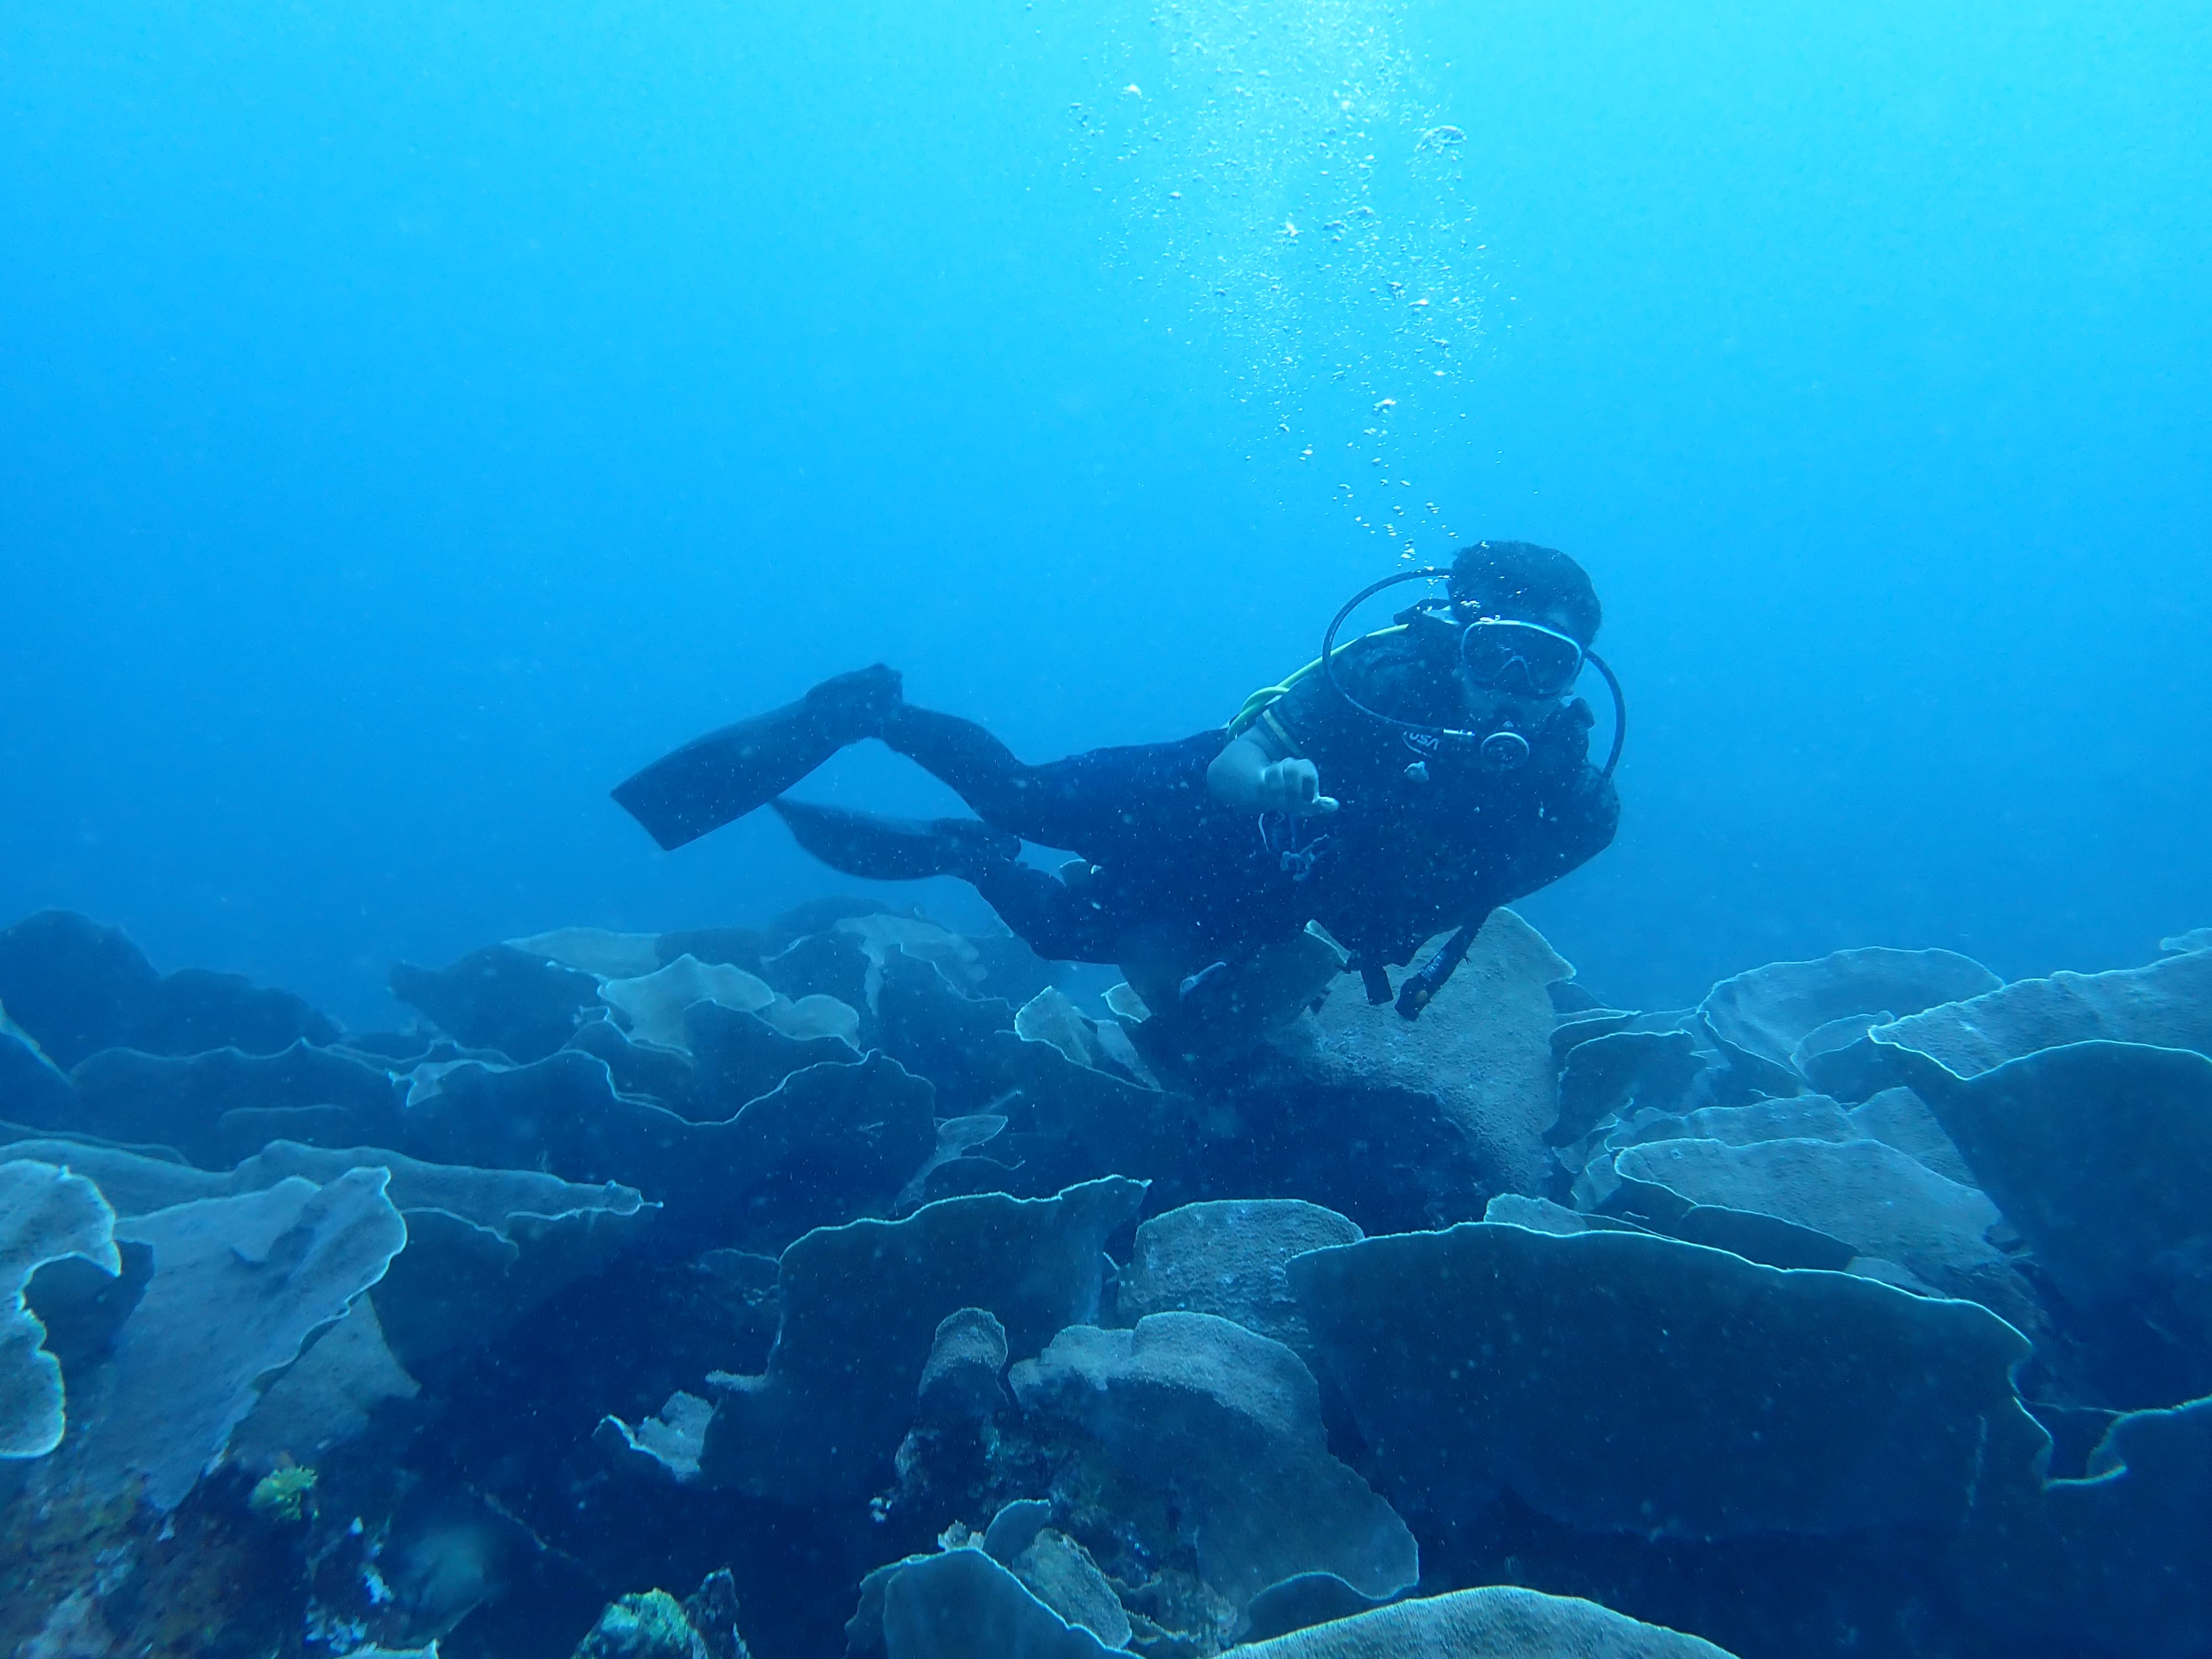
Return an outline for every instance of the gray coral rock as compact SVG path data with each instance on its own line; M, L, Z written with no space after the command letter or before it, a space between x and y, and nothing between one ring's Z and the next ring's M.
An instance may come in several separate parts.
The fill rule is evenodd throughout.
M665 1591L655 1589L639 1595L625 1595L606 1607L596 1625L575 1648L574 1659L710 1659L706 1644L687 1619L682 1605Z
M2061 971L2044 979L2022 980L1971 1000L1949 1003L1872 1030L1874 1045L1923 1054L1959 1078L1968 1078L2040 1050L2091 1041L2112 1041L2212 1053L2212 951L2168 957L2146 966L2088 975ZM1910 1079L1918 1086L1923 1072Z
M321 1149L276 1140L228 1171L210 1172L120 1147L42 1139L0 1146L0 1156L65 1160L94 1181L117 1213L128 1218L196 1200L234 1197L264 1190L291 1176L325 1185L352 1169L383 1168L391 1176L387 1194L407 1223L409 1245L371 1291L384 1337L398 1363L413 1372L478 1345L575 1279L603 1266L640 1237L655 1214L634 1189L618 1185L580 1185L536 1171L430 1164L376 1148Z
M1947 1180L1893 1147L1873 1140L1790 1139L1732 1146L1716 1139L1668 1139L1626 1148L1614 1159L1622 1178L1663 1186L1692 1204L1725 1207L1776 1218L1844 1242L1854 1254L1894 1261L1948 1294L1977 1300L2000 1299L2002 1313L2032 1303L2032 1292L2014 1280L2005 1258L1986 1237L2002 1217L1982 1191Z
M25 1304L24 1292L34 1273L52 1262L79 1260L111 1276L121 1273L122 1263L113 1237L114 1215L93 1182L53 1164L20 1159L0 1164L0 1460L43 1457L61 1443L67 1425L64 1381L59 1363L44 1349L46 1328Z
M1977 1184L1962 1156L1925 1102L1910 1088L1897 1085L1878 1092L1847 1112L1852 1131L1858 1136L1883 1142L1907 1153L1944 1178L1966 1185Z
M857 1659L1112 1659L1118 1650L1104 1645L1089 1628L1070 1622L1036 1595L1016 1574L981 1549L969 1546L907 1559L870 1574L863 1583L859 1607L847 1626L848 1653Z
M1816 961L1776 963L1722 981L1711 990L1699 1011L1719 1039L1773 1064L1796 1068L1800 1045L1825 1026L1855 1015L1907 1014L1996 991L2003 981L1972 959L1946 951L1866 947L1837 951Z
M511 1169L543 1169L573 1182L623 1181L663 1206L665 1225L712 1243L774 1252L812 1227L889 1212L908 1180L936 1146L932 1088L880 1053L853 1064L818 1064L790 1074L773 1091L746 1103L726 1122L691 1122L653 1100L618 1092L605 1060L569 1049L529 1066L505 1069L468 1063L448 1071L409 1101L404 1147L438 1162Z
M1591 1601L1509 1586L1493 1586L1407 1601L1234 1650L1239 1659L1730 1659L1726 1651L1693 1636L1638 1621Z
M1081 1544L1053 1528L1044 1528L1006 1565L1024 1586L1071 1625L1087 1629L1109 1648L1127 1647L1133 1633L1132 1623L1109 1580Z
M866 1495L884 1475L914 1416L915 1392L942 1320L960 1309L986 1309L1000 1321L1013 1352L1035 1352L1057 1330L1097 1316L1106 1236L1132 1218L1143 1201L1144 1183L1109 1176L1039 1200L988 1194L938 1200L896 1222L866 1220L813 1231L786 1249L778 1264L782 1324L765 1373L731 1380L704 1436L700 1472L706 1481L812 1506Z
M1559 1116L1558 1072L1550 1044L1556 1016L1547 988L1574 972L1533 927L1510 909L1500 908L1487 919L1462 964L1417 1021L1408 1024L1389 1008L1373 1008L1355 994L1333 993L1317 1014L1304 1015L1279 1042L1282 1051L1312 1080L1364 1091L1395 1088L1433 1094L1476 1156L1480 1179L1488 1190L1545 1191L1557 1167L1544 1138ZM1486 1194L1469 1191L1461 1213L1474 1213Z
M2212 1398L2170 1409L2137 1412L2118 1418L2090 1456L2086 1479L2051 1480L2027 1504L1990 1504L1965 1555L1964 1588L1978 1616L2019 1644L2020 1651L2061 1651L2141 1659L2195 1659L2205 1651L2205 1632L2212 1627L2212 1527L2208 1527L2208 1494L2212 1494Z
M1356 1242L1364 1235L1352 1221L1321 1206L1292 1198L1206 1201L1187 1205L1151 1218L1138 1227L1130 1262L1120 1277L1116 1308L1121 1318L1133 1322L1153 1313L1181 1310L1214 1314L1286 1345L1310 1362L1313 1342L1285 1272L1289 1259L1307 1250Z
M941 1427L988 1420L1007 1402L1000 1378L1008 1358L1006 1332L998 1319L987 1310L964 1307L948 1315L939 1324L915 1395L919 1422Z
M1132 1330L1063 1329L1037 1358L1014 1366L1011 1383L1025 1414L1083 1431L1121 1478L1174 1498L1204 1581L1239 1606L1271 1583L1305 1572L1332 1572L1371 1599L1398 1594L1418 1579L1418 1548L1402 1520L1352 1471L1328 1453L1316 1379L1291 1349L1229 1321L1203 1313L1172 1312L1146 1316Z
M1548 1145L1564 1147L1584 1137L1609 1119L1643 1109L1676 1110L1707 1061L1698 1051L1698 1038L1687 1030L1648 1031L1618 1030L1579 1042L1567 1050L1559 1086L1559 1117L1545 1135Z
M2212 1183L2212 1060L2203 1054L2131 1043L2087 1042L2039 1051L1960 1081L1925 1065L1920 1087L1966 1161L2065 1297L2085 1310L2137 1305L2195 1354L2203 1385L2212 1389L2212 1218L2204 1198Z
M120 1492L132 1478L143 1479L145 1499L157 1510L172 1510L228 1449L233 1431L254 1407L268 1383L295 1364L309 1339L341 1319L356 1298L377 1282L407 1242L405 1223L386 1196L385 1170L354 1170L320 1187L297 1177L237 1197L200 1200L127 1219L116 1226L117 1239L149 1246L155 1267L143 1295L121 1328L101 1376L94 1412L72 1442L72 1455L98 1489Z
M1929 1300L1844 1273L1775 1270L1723 1252L1637 1233L1598 1231L1559 1237L1509 1224L1466 1224L1441 1233L1380 1237L1297 1258L1290 1277L1389 1491L1426 1510L1463 1511L1485 1492L1508 1488L1536 1510L1578 1529L1705 1540L1778 1531L1823 1535L1899 1528L1940 1534L1957 1527L1978 1485L2000 1474L2023 1479L2049 1441L2015 1397L2009 1373L2029 1349L2019 1333L1974 1303Z

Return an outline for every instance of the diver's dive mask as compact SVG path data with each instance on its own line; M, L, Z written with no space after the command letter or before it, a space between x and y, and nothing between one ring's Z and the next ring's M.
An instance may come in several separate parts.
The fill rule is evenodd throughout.
M1510 694L1547 698L1564 697L1571 691L1587 660L1583 647L1571 637L1535 623L1504 617L1478 616L1462 628L1460 641L1461 665L1472 684Z
M1324 636L1320 665L1324 678L1338 696L1368 717L1398 730L1407 744L1425 755L1451 750L1469 752L1492 771L1511 771L1527 763L1533 750L1523 725L1533 730L1542 723L1520 718L1514 706L1539 702L1547 713L1571 695L1586 664L1596 667L1608 685L1615 707L1614 731L1602 775L1610 777L1620 760L1626 729L1625 698L1617 678L1605 661L1570 636L1534 623L1471 612L1474 608L1447 599L1424 601L1413 609L1460 628L1458 652L1462 671L1470 686L1498 693L1500 708L1486 732L1425 725L1398 719L1362 703L1336 678L1334 667L1337 634L1355 608L1387 587L1410 580L1449 580L1449 570L1431 568L1391 575L1361 590L1337 612Z

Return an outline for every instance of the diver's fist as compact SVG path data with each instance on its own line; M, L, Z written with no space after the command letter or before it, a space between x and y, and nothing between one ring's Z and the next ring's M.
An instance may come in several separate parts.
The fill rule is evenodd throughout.
M1335 812L1340 804L1334 798L1322 793L1318 769L1311 761L1302 758L1290 758L1269 764L1261 770L1256 783L1262 810L1284 811L1297 817Z

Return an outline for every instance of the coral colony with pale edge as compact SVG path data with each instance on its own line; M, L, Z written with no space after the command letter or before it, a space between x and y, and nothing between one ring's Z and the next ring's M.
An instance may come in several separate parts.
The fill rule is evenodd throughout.
M761 926L653 936L568 928L391 975L415 1019L402 1031L348 1032L297 998L225 974L156 971L125 936L69 913L41 913L0 933L0 1265L9 1296L0 1334L0 1649L21 1654L939 1656L1795 1655L2202 1655L2212 1621L2212 934L2178 935L2139 968L2005 981L1959 954L1870 947L1748 969L1684 1010L1615 1009L1514 912L1496 913L1439 1000L1412 1027L1340 981L1228 1066L1160 1053L1125 989L1102 999L1021 945L864 901L823 901Z

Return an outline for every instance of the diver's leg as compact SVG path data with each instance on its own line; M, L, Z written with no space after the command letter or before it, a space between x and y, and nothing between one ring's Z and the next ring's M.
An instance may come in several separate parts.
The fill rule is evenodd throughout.
M630 777L611 791L613 797L666 849L673 849L749 813L787 789L846 746L877 733L900 703L901 676L885 665L878 665L827 680L792 704L732 724L687 744Z
M1111 961L1118 932L1100 904L1045 872L1019 861L1020 838L974 819L909 820L780 798L771 804L801 847L834 869L868 879L898 880L949 875L966 880L978 890L1011 929L1041 956L1057 960Z
M873 880L920 879L941 875L966 876L972 866L1013 861L1021 853L1021 838L973 818L915 820L781 798L769 804L803 848L841 872Z
M1048 960L1112 963L1118 947L1119 932L1099 906L1086 900L1081 892L1043 870L1014 860L979 861L959 873L975 887L1011 930L1042 957Z
M1031 786L1036 769L1019 760L1006 744L977 722L902 702L890 714L878 735L890 748L908 757L949 786L985 820L1025 838L1032 838Z
M970 720L901 702L878 733L884 742L951 787L976 813L994 826L1040 844L1101 856L1118 842L1143 835L1146 826L1176 818L1176 797L1202 791L1204 766L1218 750L1218 740L1208 735L1172 743L1101 749L1040 765L1026 764L987 729Z

